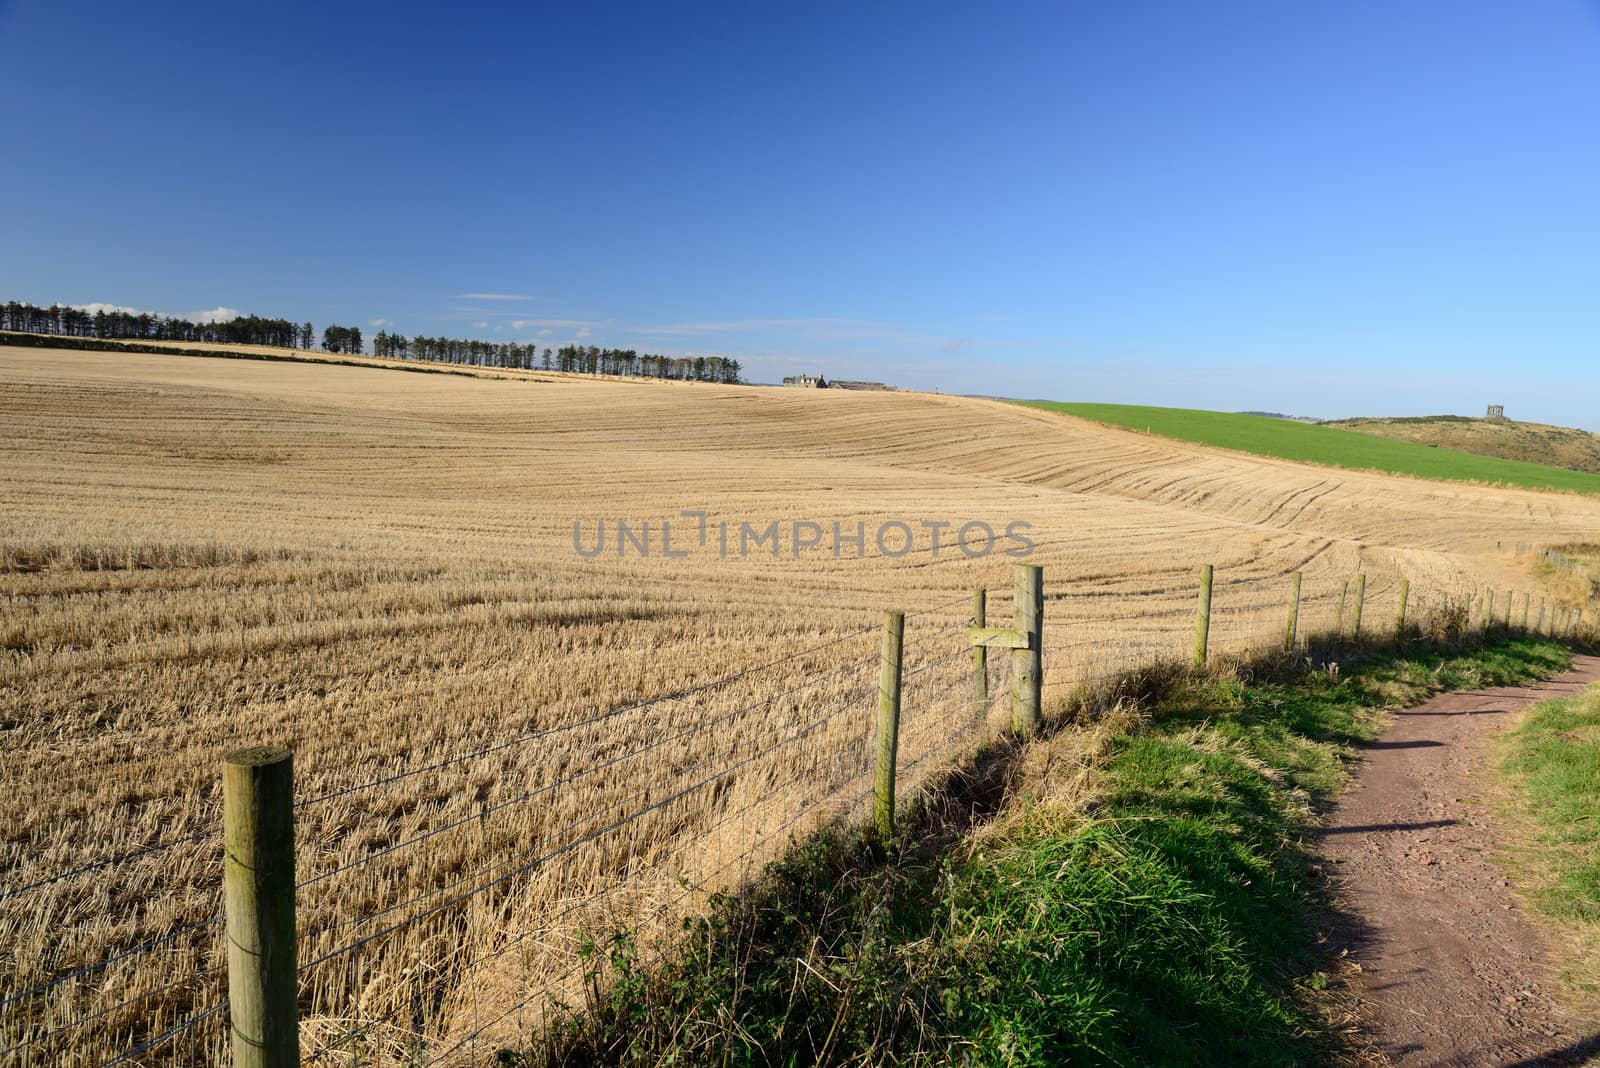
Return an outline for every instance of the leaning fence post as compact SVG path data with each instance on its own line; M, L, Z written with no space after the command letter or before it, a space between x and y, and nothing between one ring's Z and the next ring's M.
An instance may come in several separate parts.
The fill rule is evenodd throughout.
M1208 657L1208 645L1214 574L1213 564L1201 565L1197 612L1196 610L1193 656L1194 667L1198 670L1205 668Z
M299 1064L298 1032L292 753L284 747L257 746L226 753L223 768L224 826L224 890L233 1063L236 1068L291 1068Z
M1348 578L1342 581L1336 624L1336 636L1343 637L1344 622L1349 585Z
M874 822L879 844L886 843L893 837L894 825L897 750L901 702L902 656L904 612L890 610L886 613L880 653L880 685L877 730L877 760L874 799Z
M974 644L973 653L972 702L973 706L972 714L975 722L981 728L986 718L988 698L987 646ZM973 626L986 628L986 590L981 588L974 591L973 612Z
M1395 631L1396 637L1403 637L1405 629L1405 622L1409 592L1409 579L1402 579L1399 594Z
M1284 639L1284 652L1288 653L1293 651L1296 639L1301 595L1302 575L1301 571L1294 571L1291 576L1291 586L1289 600L1289 610Z
M1015 626L1021 639L1013 649L1011 667L1013 679L1013 729L1023 735L1031 735L1037 728L1041 719L1042 691L1042 644L1043 598L1042 566L1018 564L1013 566L1013 591Z
M1359 573L1356 578L1356 586L1355 597L1353 605L1351 639L1359 639L1364 606L1364 595L1366 583L1366 577L1364 573Z

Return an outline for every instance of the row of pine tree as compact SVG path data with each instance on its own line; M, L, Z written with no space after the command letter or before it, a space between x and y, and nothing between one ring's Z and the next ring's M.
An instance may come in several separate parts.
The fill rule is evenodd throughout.
M675 357L618 349L570 344L554 349L531 344L467 339L412 337L379 330L372 343L374 357L529 370L538 369L595 374L732 383L740 382L740 361L718 356ZM248 315L221 322L193 322L182 318L119 310L90 310L54 304L47 308L13 300L0 307L0 330L34 334L106 339L244 344L312 350L317 340L312 324ZM321 348L326 352L360 354L366 351L361 328L330 325L322 331Z

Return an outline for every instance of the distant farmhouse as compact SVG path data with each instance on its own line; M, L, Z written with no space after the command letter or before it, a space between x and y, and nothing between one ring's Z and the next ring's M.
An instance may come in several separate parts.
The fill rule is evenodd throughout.
M805 374L788 376L783 379L783 385L787 387L803 388L881 391L890 391L896 388L880 382L874 382L847 380L838 380L828 381L821 375L813 376Z

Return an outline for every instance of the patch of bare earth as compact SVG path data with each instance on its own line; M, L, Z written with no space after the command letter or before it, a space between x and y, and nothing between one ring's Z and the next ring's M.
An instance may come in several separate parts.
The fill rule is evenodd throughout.
M1491 857L1505 839L1490 804L1481 798L1491 735L1509 726L1524 709L1539 701L1573 695L1600 678L1600 657L1579 657L1573 671L1538 687L1486 689L1445 694L1394 715L1392 727L1364 753L1364 761L1321 834L1321 848L1341 912L1332 934L1333 946L1359 966L1353 989L1371 1023L1373 1043L1397 1066L1585 1065L1600 1055L1600 1022L1576 1018L1558 1001L1559 982L1511 884Z

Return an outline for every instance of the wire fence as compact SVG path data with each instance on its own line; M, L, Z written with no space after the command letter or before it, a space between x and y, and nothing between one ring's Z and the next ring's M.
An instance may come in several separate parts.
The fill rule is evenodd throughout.
M412 767L377 767L353 785L308 792L295 800L298 998L303 1064L492 1065L498 1052L579 1008L592 993L594 966L623 931L629 953L669 954L683 918L703 912L715 894L746 889L789 845L823 828L863 825L873 799L881 659L878 627L860 627L800 650L669 693L608 707L564 723L533 728ZM28 876L0 890L0 932L58 920L69 901L71 919L38 959L0 958L0 1063L21 1065L216 1064L229 1056L227 951L221 904L221 825L215 816L204 829ZM899 690L898 794L904 799L1008 725L1010 659L995 648L976 679L969 592L906 616ZM1041 690L1056 697L1192 654L1196 608L1175 602L1173 588L1130 581L1078 584L1044 594ZM1401 623L1402 578L1394 573L1305 584L1294 600L1287 575L1218 575L1211 592L1209 655L1240 654L1285 643L1291 610L1297 614L1291 648L1335 634L1391 635ZM1404 587L1406 620L1420 628L1506 626L1562 632L1576 626L1570 610L1509 594L1422 585ZM988 627L1022 618L1009 587L986 590ZM162 896L135 892L151 883L127 877L160 864Z

